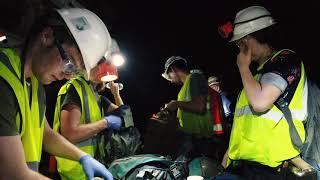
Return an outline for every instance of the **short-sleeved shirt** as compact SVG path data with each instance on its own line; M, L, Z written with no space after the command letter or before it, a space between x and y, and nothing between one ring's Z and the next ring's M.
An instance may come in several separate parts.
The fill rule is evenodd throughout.
M74 86L71 85L66 94L64 94L61 98L61 102L62 102L61 106L63 110L66 106L67 105L76 105L80 110L81 112L81 100L79 95L74 87ZM101 100L101 105L104 109L108 109L111 103L106 97L102 96L100 96Z
M192 98L202 96L206 97L208 93L208 88L207 81L205 77L202 73L193 73L190 80L190 90L191 96Z
M17 135L19 134L18 130L16 126L16 118L19 112L20 108L14 92L11 86L4 79L0 77L0 90L3 95L4 95L0 100L0 136L12 136ZM26 79L27 84L28 88L30 104L31 100L31 84L27 82L31 81L30 79ZM44 95L44 91L39 93L40 94Z
M260 83L266 83L271 84L275 86L280 89L283 95L279 97L285 96L287 102L290 102L292 98L299 83L299 82L301 75L301 61L295 53L288 51L284 51L278 55L264 66L263 70L263 74L260 80Z
M11 136L18 135L19 133L16 126L16 117L18 112L19 114L19 106L14 92L10 85L2 78L0 76L0 91L2 95L0 99L0 136Z

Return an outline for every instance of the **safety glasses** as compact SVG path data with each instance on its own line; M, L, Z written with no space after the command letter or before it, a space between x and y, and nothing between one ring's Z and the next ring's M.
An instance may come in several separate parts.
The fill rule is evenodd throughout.
M57 38L56 40L55 38L55 43L58 49L62 59L64 63L63 70L64 73L68 75L75 75L79 74L82 70L77 68L75 64L74 65L74 61L70 55L63 49L62 45Z
M237 40L235 43L238 48L240 48L243 43L243 39L239 39L241 40Z
M236 45L239 49L245 42L246 44L247 39L248 41L247 37L249 36L246 36L236 41L235 42Z

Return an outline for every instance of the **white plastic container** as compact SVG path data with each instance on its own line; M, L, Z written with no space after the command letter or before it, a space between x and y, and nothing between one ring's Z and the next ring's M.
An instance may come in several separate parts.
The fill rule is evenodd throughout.
M201 176L189 176L188 175L187 180L202 180L205 179Z

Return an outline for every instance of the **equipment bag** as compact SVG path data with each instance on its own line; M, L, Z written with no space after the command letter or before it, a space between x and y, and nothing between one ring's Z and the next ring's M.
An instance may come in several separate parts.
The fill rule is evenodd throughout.
M306 138L305 142L303 143L293 123L290 109L288 107L289 103L282 98L281 98L276 102L276 106L282 111L288 123L291 139L296 148L300 150L302 159L309 163L314 169L318 173L320 173L319 165L320 163L320 130L319 132L320 126L320 90L317 85L313 82L307 78L308 88L308 102L307 106L308 114L305 124ZM309 172L296 172L297 176L309 175L310 174L316 174L311 171Z
M178 162L174 161L167 157L151 154L145 154L141 155L136 155L120 159L113 161L109 167L109 171L113 174L114 179L119 180L134 180L138 179L145 180L180 180L185 179L188 175L188 171L187 162L183 161Z
M101 132L97 135L97 139L99 147L97 148L96 157L94 157L107 166L113 161L117 159L133 155L140 151L141 143L142 145L141 139L141 135L139 131L136 127L132 126L133 124L131 112L129 106L123 105L119 107L119 108L112 112L107 114L108 115L113 114L111 115L116 115L121 117L123 121L123 127L119 131L115 130L111 130L109 129Z

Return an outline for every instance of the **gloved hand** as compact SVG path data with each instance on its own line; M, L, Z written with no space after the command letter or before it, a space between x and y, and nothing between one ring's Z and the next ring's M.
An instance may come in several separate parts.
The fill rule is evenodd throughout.
M95 177L93 176L97 176L102 177L107 180L113 180L113 177L111 173L107 170L105 166L100 163L89 155L85 155L81 157L79 161L82 166L84 171L86 175L88 180L89 180Z
M107 122L107 128L115 130L120 130L122 124L122 120L119 116L111 115L107 115L109 116L105 116L104 118Z

